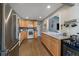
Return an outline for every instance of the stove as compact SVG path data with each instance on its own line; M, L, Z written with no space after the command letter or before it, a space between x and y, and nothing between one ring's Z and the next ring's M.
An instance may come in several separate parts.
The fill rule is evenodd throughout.
M79 44L77 42L73 41L72 42L70 37L69 39L62 40L62 55L65 56L79 56Z

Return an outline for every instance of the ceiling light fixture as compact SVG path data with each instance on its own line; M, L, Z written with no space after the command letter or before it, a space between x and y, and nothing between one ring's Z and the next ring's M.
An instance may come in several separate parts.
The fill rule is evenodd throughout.
M41 16L38 18L43 18Z
M46 8L50 9L51 7L49 4Z
M26 17L27 20L29 17Z

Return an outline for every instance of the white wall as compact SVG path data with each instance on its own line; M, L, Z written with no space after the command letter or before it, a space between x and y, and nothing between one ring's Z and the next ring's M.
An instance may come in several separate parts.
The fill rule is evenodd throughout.
M49 20L48 22L49 18L48 18L44 20L42 25L43 27L42 26L42 31L48 31L49 25ZM46 27L45 25L46 23Z
M59 24L59 17L55 16L50 19L49 20L49 31L56 32L58 32L57 27L58 22Z
M70 7L66 6L62 9L58 11L60 15L61 19L59 20L61 20L61 24L62 24L66 21L68 21L73 19L77 19L79 21L79 4L75 4L75 6ZM62 27L64 28L60 30L63 32L65 32L69 34L67 35L71 35L75 34L79 32L79 23L78 24L77 22L78 26L74 27L67 27L69 28Z
M41 36L42 28L42 22L40 21L38 21L37 28L38 36Z
M79 21L79 4L75 4L76 5L71 7L70 6L65 6L59 10L56 13L48 18L43 22L48 21L50 17L50 18L54 16L59 16L59 18L60 19L59 22L60 22L60 30L61 32L65 32L68 33L69 36L70 34L76 34L77 32L79 32L79 23L77 23L78 25L77 27L74 27L74 28L66 28L66 27L63 27L63 29L61 29L61 24L64 24L65 21L69 21L69 20L76 19ZM48 25L47 25L47 29L48 29ZM70 32L69 29L70 29ZM48 23L47 23L48 24Z

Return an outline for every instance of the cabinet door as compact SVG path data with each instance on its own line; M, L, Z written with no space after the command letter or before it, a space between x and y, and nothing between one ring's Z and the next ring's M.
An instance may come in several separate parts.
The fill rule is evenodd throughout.
M37 21L33 21L33 27L37 27Z
M53 55L58 56L60 55L60 49L61 45L60 47L60 41L54 38L52 38L51 43L51 50L50 50Z
M49 50L51 49L50 40L49 36L44 34L42 34L42 41Z
M29 21L26 21L26 27L29 27Z
M61 52L60 47L61 49L61 41L57 39L47 35L42 33L42 40L41 40L47 48L51 53L53 55L58 56L62 55L59 53Z
M42 38L41 41L42 41L45 46L46 44L46 39L44 38L46 38L44 34L42 34Z
M27 27L27 21L25 19L23 22L23 27Z
M24 20L19 20L19 27L27 27L27 22Z
M20 42L21 42L25 39L27 38L27 33L25 32L21 32L20 35Z
M19 27L21 27L21 23L22 23L20 19L19 21Z
M51 40L53 40L49 38L51 37L47 35L47 46L50 52L52 46L51 45Z
M21 24L23 28L24 26L24 21L22 19L22 23Z
M19 20L19 27L23 27L23 20Z
M38 36L37 32L34 32L34 37L36 40Z

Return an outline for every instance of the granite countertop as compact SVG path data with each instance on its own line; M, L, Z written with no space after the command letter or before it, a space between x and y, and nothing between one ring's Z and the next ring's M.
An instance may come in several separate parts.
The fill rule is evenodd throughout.
M69 38L71 36L63 36L62 34L53 32L41 32L43 33L50 36L55 38L59 40L61 40Z

